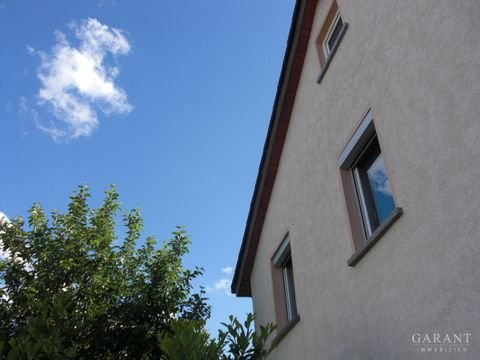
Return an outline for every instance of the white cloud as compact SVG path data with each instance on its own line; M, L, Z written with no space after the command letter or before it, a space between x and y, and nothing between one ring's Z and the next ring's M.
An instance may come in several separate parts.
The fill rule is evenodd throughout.
M28 100L24 97L20 97L19 102L19 114L23 116L27 117L33 121L37 128L41 130L49 135L57 142L67 137L67 134L65 130L61 130L54 121L51 121L47 124L42 121L37 111L31 106L29 104ZM28 131L23 133L28 135Z
M386 167L384 161L383 156L379 156L379 157L374 163L368 171L368 175L373 184L372 184L375 190L380 192L388 196L392 196L392 192L390 184L386 172Z
M221 268L221 273L225 274L223 275L211 285L207 285L205 289L207 293L212 294L218 294L222 295L233 296L231 292L231 283L232 281L230 277L225 275L230 275L234 269L230 266L225 267Z
M213 287L207 286L207 292L212 292L222 294L229 296L233 296L230 289L231 281L231 279L227 278L222 278L214 282Z
M118 67L107 65L106 58L108 54L117 55L124 55L129 53L131 49L128 41L120 30L106 26L95 19L89 19L70 24L70 28L78 41L78 46L73 46L69 43L65 34L61 32L56 32L56 43L50 53L35 50L31 47L27 47L28 52L40 55L41 63L37 74L41 82L41 87L38 93L39 103L48 105L50 110L55 117L55 121L48 124L43 123L37 116L36 124L38 128L52 136L56 140L67 138L73 139L83 136L89 136L99 123L97 109L108 115L115 113L129 113L133 108L128 101L126 92L113 82L119 73Z
M231 274L233 270L234 269L230 266L229 266L222 268L221 271L226 274Z
M229 289L230 285L230 279L226 278L222 278L215 282L214 287L215 290L220 291Z

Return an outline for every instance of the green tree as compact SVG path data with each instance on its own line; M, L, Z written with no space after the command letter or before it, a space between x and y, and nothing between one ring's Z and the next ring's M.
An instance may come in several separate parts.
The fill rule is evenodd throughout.
M242 323L232 316L229 317L230 323L221 323L226 330L219 330L217 339L212 339L205 328L205 324L202 320L194 321L187 321L183 319L177 319L172 324L172 332L159 336L159 343L164 353L163 357L167 360L261 360L266 359L273 349L276 344L272 344L267 349L267 340L275 328L271 323L260 327L259 332L255 331L253 326L254 318L254 314L248 314L244 323Z
M103 204L98 209L90 209L87 202L90 195L86 186L80 186L71 198L66 213L54 212L48 218L39 204L33 204L26 225L21 218L0 222L0 349L0 358L15 359L120 359L211 360L264 360L273 348L266 349L267 339L274 329L271 324L260 328L259 333L253 330L254 315L249 314L244 324L230 316L230 324L223 324L225 331L220 330L217 339L211 338L204 326L211 313L202 289L197 293L193 292L192 281L203 273L201 268L185 269L182 263L183 256L188 252L189 238L182 227L178 227L173 236L158 249L154 237L147 237L140 246L143 224L138 208L127 212L121 210L116 190L112 187L106 194ZM123 225L123 240L119 241L117 221L121 217Z
M203 322L210 316L210 308L206 303L203 290L193 294L191 281L203 273L199 267L191 270L183 268L182 259L187 252L190 241L183 228L177 228L172 237L157 250L155 238L147 237L139 247L143 224L138 208L125 213L120 209L118 194L113 187L107 192L102 205L96 209L90 209L87 202L90 195L86 186L82 186L73 194L66 213L54 212L48 218L39 204L33 204L26 226L20 217L0 224L0 239L3 252L7 254L0 261L0 347L3 357L10 359L63 359L67 358L88 359L128 358L139 359L160 358L162 354L157 335L171 332L171 323L180 319ZM118 238L116 220L122 217L124 229L122 242Z

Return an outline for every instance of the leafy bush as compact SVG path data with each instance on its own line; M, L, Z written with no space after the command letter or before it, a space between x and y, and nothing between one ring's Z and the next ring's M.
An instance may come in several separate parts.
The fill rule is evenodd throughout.
M222 323L226 330L220 330L217 339L212 339L209 334L205 329L203 321L188 321L181 319L176 320L172 325L172 333L159 336L159 340L160 346L164 352L165 359L170 360L257 360L265 359L273 349L272 345L267 351L266 346L267 340L275 328L271 323L260 327L260 333L256 333L253 327L254 315L249 313L243 325L239 320L232 316L229 317L230 323Z

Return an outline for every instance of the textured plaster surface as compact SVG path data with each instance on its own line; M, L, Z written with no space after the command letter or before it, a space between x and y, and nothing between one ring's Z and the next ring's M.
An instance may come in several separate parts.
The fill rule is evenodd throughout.
M290 126L259 245L251 279L254 307L259 324L275 320L270 258L288 231L290 235L298 310L301 320L282 340L270 359L478 359L480 352L480 22L480 2L476 0L431 0L413 1L337 0L344 18L350 26L322 82L316 83L320 70L314 41L331 1L320 0ZM353 252L350 232L336 159L364 114L371 107L397 204L405 213L355 267L348 267L346 262ZM418 353L411 340L413 333L472 333L468 353Z

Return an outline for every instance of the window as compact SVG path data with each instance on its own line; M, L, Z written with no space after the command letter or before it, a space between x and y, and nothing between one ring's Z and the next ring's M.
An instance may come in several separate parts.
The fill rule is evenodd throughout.
M341 30L343 26L343 22L341 17L339 13L338 13L336 17L336 19L333 26L324 43L324 48L325 54L327 58L331 54L334 47L339 37Z
M390 185L383 157L380 150L377 137L375 135L369 142L353 167L354 181L358 198L360 199L361 210L366 236L370 236L385 220L395 207Z
M285 299L287 321L289 322L296 318L297 314L295 298L295 294L293 278L293 270L291 257L290 254L281 267Z
M321 82L330 63L348 27L348 23L344 22L342 17L336 0L334 0L331 5L316 41L317 49L320 61L321 73L317 81L319 83Z
M338 162L340 167L343 187L345 194L348 215L350 222L355 252L347 263L353 267L379 239L386 231L402 214L402 209L396 207L385 162L377 136L371 111L369 111L362 121L340 156Z
M280 245L272 258L272 273L274 293L276 314L277 316L277 324L279 331L277 338L282 337L298 322L299 318L297 310L296 301L293 269L290 245L289 236L287 235Z

